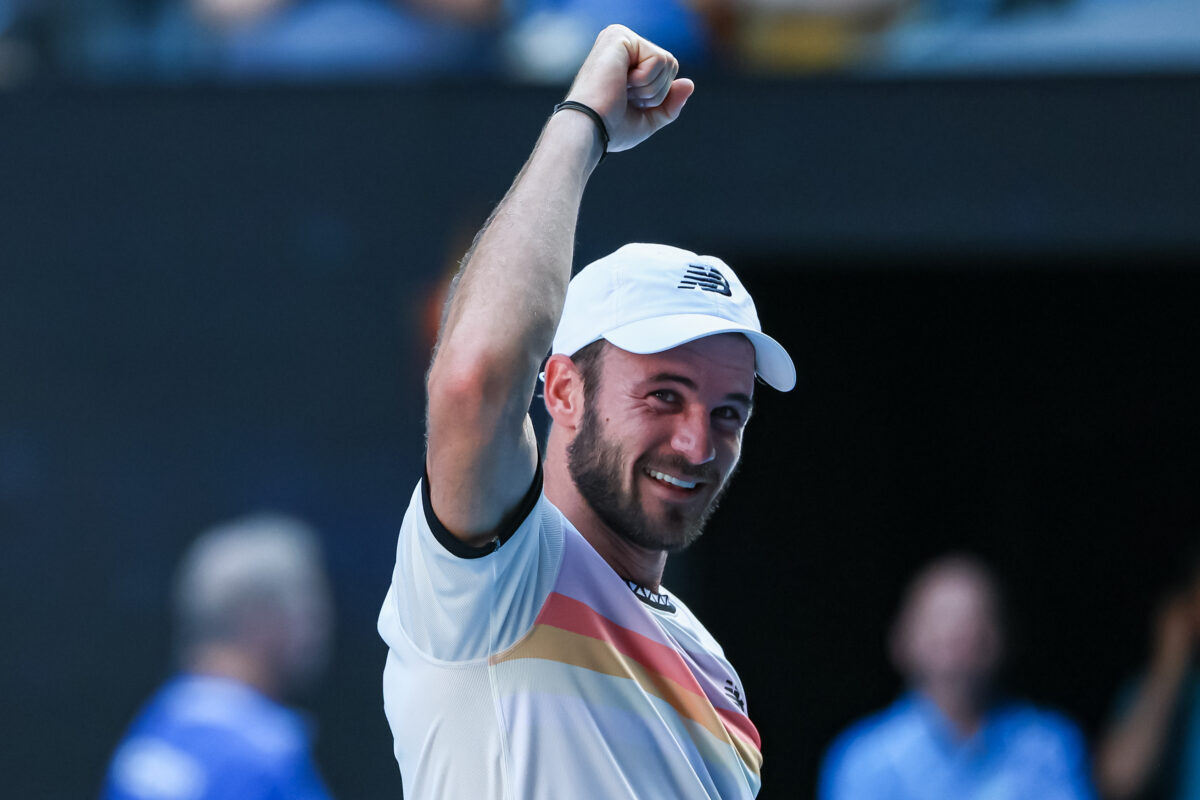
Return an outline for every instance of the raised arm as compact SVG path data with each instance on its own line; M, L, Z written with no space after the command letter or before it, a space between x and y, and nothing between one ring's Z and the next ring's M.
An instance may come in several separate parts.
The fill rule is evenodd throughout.
M570 275L576 220L586 181L602 154L598 127L586 114L568 108L550 117L530 157L465 258L445 313L427 385L428 412L426 468L434 513L448 530L465 543L479 545L491 540L498 525L528 491L536 469L536 444L528 411L541 361L549 350L561 312ZM679 65L671 55L622 26L611 26L601 33L566 97L595 109L603 117L610 139L608 151L630 149L676 118L694 86L687 79L675 79Z
M1098 746L1095 768L1098 789L1105 800L1126 800L1142 795L1153 782L1167 749L1172 723L1191 664L1195 640L1192 603L1186 594L1171 599L1159 612L1156 624L1154 653L1147 670L1128 705L1106 731Z

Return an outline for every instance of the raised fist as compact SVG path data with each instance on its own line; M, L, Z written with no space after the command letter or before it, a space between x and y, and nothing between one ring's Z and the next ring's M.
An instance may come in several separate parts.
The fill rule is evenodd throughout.
M613 152L630 149L675 119L695 87L690 79L676 79L679 63L670 53L623 26L613 24L602 31L576 77L566 98L589 105L605 119L610 139L608 150Z

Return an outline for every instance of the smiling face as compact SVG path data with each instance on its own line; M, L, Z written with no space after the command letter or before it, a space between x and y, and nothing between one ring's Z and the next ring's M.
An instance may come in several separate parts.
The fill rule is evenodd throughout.
M658 354L636 355L605 344L591 381L585 381L585 412L568 450L568 470L579 492L596 514L612 531L642 548L674 552L685 548L700 535L740 457L743 429L750 415L754 378L754 348L746 338L736 333L707 337Z

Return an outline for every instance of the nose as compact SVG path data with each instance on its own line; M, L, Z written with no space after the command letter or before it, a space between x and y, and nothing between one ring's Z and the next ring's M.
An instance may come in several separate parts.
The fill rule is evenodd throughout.
M693 408L678 416L676 425L672 434L671 447L695 465L701 465L714 460L716 456L715 446L711 436L708 415L704 408Z

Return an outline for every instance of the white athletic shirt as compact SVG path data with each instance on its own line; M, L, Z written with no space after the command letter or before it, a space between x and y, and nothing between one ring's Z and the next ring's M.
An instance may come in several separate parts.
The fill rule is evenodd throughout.
M617 575L542 492L540 467L532 488L493 544L480 550L465 545L448 533L431 511L426 480L417 486L401 527L393 579L379 616L379 632L390 648L384 673L384 702L407 799L412 800L602 800L666 798L752 798L759 792L761 759L759 735L747 715L740 681L719 645L682 603L666 594L637 590Z

